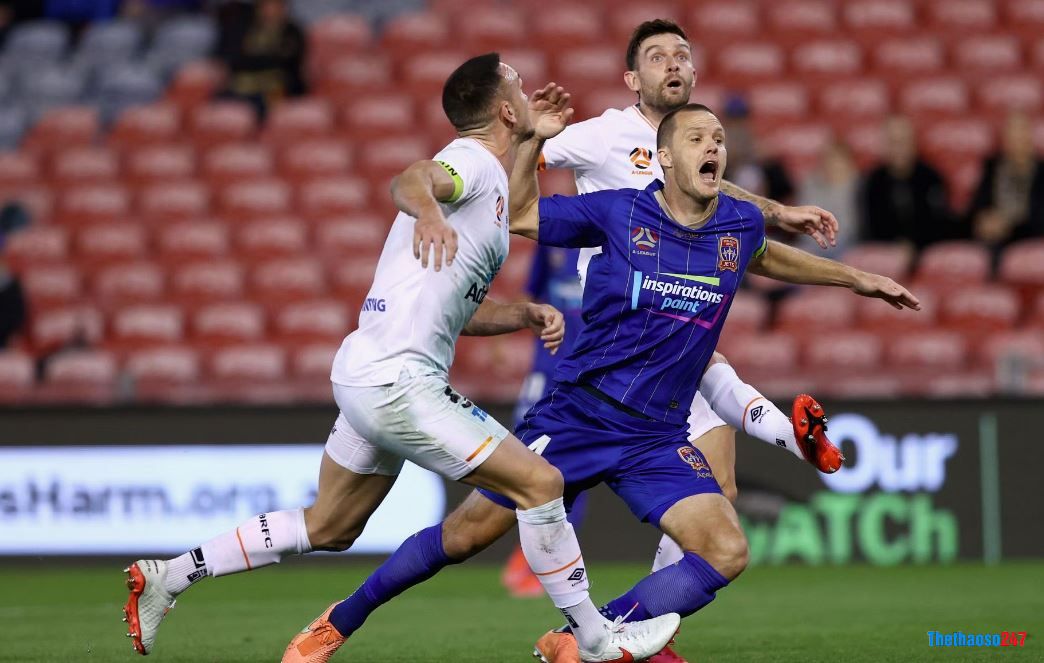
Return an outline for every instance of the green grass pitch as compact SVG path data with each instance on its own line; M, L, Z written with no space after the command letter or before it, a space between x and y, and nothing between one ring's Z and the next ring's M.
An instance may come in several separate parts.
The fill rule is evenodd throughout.
M970 661L989 660L1044 661L1044 563L1025 562L987 568L977 566L878 568L861 567L791 568L754 568L721 593L715 602L684 622L676 649L691 661L844 662ZM532 642L545 630L562 621L546 600L511 600L500 589L496 567L466 565L452 568L380 609L335 657L334 661L396 662L415 661L484 662L529 660ZM353 559L326 559L318 562L298 561L254 573L205 581L184 595L161 629L156 649L147 662L238 662L278 661L290 636L333 601L351 591L371 568ZM125 598L120 567L42 561L0 566L0 661L118 662L139 660L124 635L120 608ZM976 632L1028 631L1023 648L928 648L927 630ZM594 599L602 602L626 588L646 570L638 565L593 564Z

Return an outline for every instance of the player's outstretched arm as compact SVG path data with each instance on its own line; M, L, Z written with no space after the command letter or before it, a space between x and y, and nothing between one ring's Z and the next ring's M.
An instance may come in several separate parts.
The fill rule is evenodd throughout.
M463 335L478 336L490 336L510 333L523 329L531 329L544 343L544 347L554 354L564 339L565 324L563 314L553 306L528 302L504 304L486 297L463 330Z
M819 257L775 241L768 241L764 252L750 263L748 271L782 281L797 284L822 285L846 287L863 296L883 299L897 309L908 308L920 310L919 300L905 288L887 277L859 270L839 262Z
M721 191L731 197L750 202L760 208L767 224L777 226L790 233L810 235L823 249L836 245L836 237L839 225L833 214L822 208L813 205L801 206L787 206L775 201L752 193L728 181L722 180Z
M420 259L423 267L427 269L430 252L434 249L433 263L435 271L440 271L445 254L445 265L451 265L457 250L457 233L446 221L439 206L439 201L451 201L460 195L461 180L444 165L428 159L414 163L392 180L391 191L394 202L399 209L416 219L413 244L414 256Z

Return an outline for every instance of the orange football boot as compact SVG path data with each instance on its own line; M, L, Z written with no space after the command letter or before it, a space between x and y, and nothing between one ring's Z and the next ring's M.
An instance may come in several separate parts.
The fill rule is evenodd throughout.
M512 597L519 598L532 598L544 596L544 591L539 579L532 571L519 545L514 550L506 563L501 575L502 583Z
M329 621L329 616L337 602L330 605L322 615L309 624L306 628L296 635L287 647L282 658L282 663L326 663L344 643L348 639L341 635Z
M547 632L538 640L534 647L533 657L544 663L582 663L580 658L579 649L575 637L569 632L555 629Z
M805 459L823 473L834 473L840 468L845 459L840 450L826 437L827 421L823 407L810 395L801 394L794 399L791 418L797 443Z

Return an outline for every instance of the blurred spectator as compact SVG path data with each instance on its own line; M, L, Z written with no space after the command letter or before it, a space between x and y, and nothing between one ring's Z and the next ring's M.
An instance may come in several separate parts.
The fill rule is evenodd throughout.
M727 180L753 193L786 203L790 202L795 192L794 187L781 161L774 159L765 159L760 156L749 120L749 109L747 104L741 97L735 96L726 101L724 125L727 133L728 147Z
M0 344L0 348L6 347L12 338L22 330L27 320L27 300L20 281L14 273L9 270L0 253ZM0 212L0 252L11 232L16 232L27 225L28 217L19 204L7 204Z
M121 13L124 17L139 21L149 26L153 26L165 19L180 13L200 11L203 7L202 0L124 0Z
M914 128L907 118L894 117L887 120L884 127L884 162L868 173L863 195L863 225L865 239L877 241L907 241L919 249L934 242L958 237L960 228L949 208L945 181L941 174L919 156Z
M16 23L42 17L45 0L0 0L0 46L5 41L8 33Z
M1004 127L1001 152L984 161L981 179L971 204L969 212L973 237L995 248L1022 238L1044 236L1044 163L1035 153L1030 120L1023 113L1009 115Z
M228 66L230 76L226 96L244 99L254 104L263 119L267 107L285 97L299 95L305 92L302 74L306 43L305 35L301 28L291 20L285 0L257 0L251 21L245 23L238 21L223 21L217 54Z
M824 146L817 167L800 187L796 201L802 205L818 205L832 212L838 220L840 226L837 241L837 247L827 250L821 249L817 243L808 236L801 236L797 245L806 250L817 254L836 256L857 242L862 234L859 225L859 197L860 181L858 169L849 146L841 141L834 140Z

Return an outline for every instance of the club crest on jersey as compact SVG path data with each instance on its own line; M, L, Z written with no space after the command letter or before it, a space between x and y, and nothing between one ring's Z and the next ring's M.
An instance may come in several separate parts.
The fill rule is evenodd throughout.
M719 245L718 249L719 253L718 270L721 271L727 270L737 272L740 252L740 243L739 238L728 236L721 236L718 241Z
M498 195L495 208L496 216L496 223L499 228L502 225L504 208L505 203L503 195Z
M660 238L658 233L644 227L640 227L631 234L631 240L635 247L632 252L641 255L655 255L655 251Z
M629 153L629 158L632 163L638 170L631 174L649 174L649 169L652 162L652 153L648 148L636 147Z
M677 449L677 452L682 461L689 465L697 474L701 478L710 478L712 475L709 465L705 462L694 448L690 446L684 446Z

